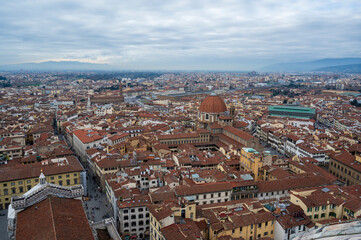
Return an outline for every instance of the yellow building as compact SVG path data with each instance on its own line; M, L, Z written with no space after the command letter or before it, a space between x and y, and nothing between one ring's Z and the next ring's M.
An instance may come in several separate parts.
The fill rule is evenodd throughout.
M317 224L321 225L325 220L338 219L342 220L353 219L358 219L361 215L361 202L358 196L358 186L343 187L341 188L335 185L331 185L326 187L320 188L312 188L301 190L291 190L290 201L294 204L300 206L306 215L313 221Z
M174 217L178 217L187 218L194 220L195 220L196 216L196 205L195 203L191 203L191 204L180 205L176 205L172 207L171 207Z
M276 217L271 213L265 210L258 200L255 199L249 200L238 200L226 203L201 206L197 206L197 212L198 220L206 220L209 226L209 235L208 239L212 240L216 240L222 237L228 237L245 239L250 240L254 240L266 237L273 238L274 236Z
M242 148L241 152L240 161L241 168L242 168L247 171L251 171L254 175L254 179L257 181L259 178L259 171L262 166L271 165L272 161L272 157L270 153L266 151L261 153L252 148Z
M192 203L188 204L189 203L179 204L170 203L168 204L157 204L149 205L148 207L150 215L150 239L166 239L163 235L162 229L176 223L175 219L189 219L196 220L196 204Z
M150 239L161 239L161 240L165 239L161 231L161 228L169 226L175 223L173 211L172 211L171 207L164 204L153 204L147 206L149 211L150 219L149 217L150 227Z
M67 186L72 186L81 184L81 174L84 170L75 156L69 156L65 158L61 158L45 160L31 164L20 164L4 165L0 166L0 209L4 209L7 208L11 201L11 197L22 195L33 187L39 183L39 176L42 170L46 177L46 181L52 184Z

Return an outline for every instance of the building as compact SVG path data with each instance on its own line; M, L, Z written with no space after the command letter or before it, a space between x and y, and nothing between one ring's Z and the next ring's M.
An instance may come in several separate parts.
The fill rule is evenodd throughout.
M274 236L274 240L289 240L300 234L304 234L310 231L314 228L315 224L309 219L300 207L292 204L286 203L277 204L273 213L277 218L275 225Z
M357 185L361 184L361 162L359 161L361 158L355 156L348 152L344 150L341 150L343 151L333 153L329 155L329 172L335 176L340 179L348 185Z
M268 111L270 116L276 116L283 117L296 118L315 119L316 115L316 113L315 109L304 107L287 105L281 106L277 105L275 106L270 106L268 107Z
M210 140L210 134L207 130L201 129L200 129L195 132L186 133L182 133L163 135L158 135L156 136L158 141L162 144L168 145L170 148L175 147L178 145L185 144L190 143L188 144L193 144L209 142Z
M214 183L199 184L190 187L183 185L175 188L175 192L178 199L183 198L190 202L194 202L198 205L207 204L217 203L230 201L231 197L232 186L226 182L216 182Z
M265 211L263 207L257 199L243 199L230 202L210 205L201 205L197 206L197 220L204 219L209 227L208 230L208 235L207 239L213 240L222 239L241 239L254 240L263 238L268 239L273 239L274 235L274 229L276 217L271 212Z
M252 148L242 148L241 153L240 160L241 168L252 172L256 181L259 179L259 170L264 166L270 166L272 163L272 156L269 151L265 151L261 153Z
M149 212L147 206L150 202L147 200L124 199L123 201L118 204L119 212L118 210L119 218L119 230L122 234L122 237L126 238L127 237L131 237L144 238L149 235L149 219L150 221Z
M316 225L321 226L329 222L333 222L357 219L361 217L361 203L360 199L359 186L339 187L335 185L329 185L324 187L318 187L296 190L292 190L290 201L294 204L300 206L305 213Z
M93 234L93 232L83 208L81 200L68 198L52 197L47 197L47 198L25 209L17 214L16 221L15 236L17 240L42 239L58 239L56 240L65 239L69 239L70 236L73 239L96 239Z
M91 130L82 130L80 129L78 130L73 131L72 135L73 135L72 145L77 154L78 154L83 162L86 162L86 150L91 148L95 148L100 146L100 144L108 142L106 136L102 136L99 132Z
M151 204L153 205L148 205L150 216L149 221L150 219L150 239L157 239L164 240L163 234L161 231L162 228L169 226L175 223L174 215L172 210L169 206L162 204Z
M72 186L82 184L86 190L86 173L76 157L74 156L67 156L69 157L51 159L45 160L31 164L3 165L0 166L1 175L0 176L0 209L6 209L10 203L12 197L18 196L23 194L39 183L39 179L38 177L42 170L46 177L46 181L52 184L55 184L63 186Z
M121 82L119 85L119 91L117 95L117 93L113 93L108 95L104 95L94 96L91 98L91 103L94 104L111 104L109 103L117 104L124 103L123 88Z
M219 121L221 116L225 116L227 111L227 107L222 98L213 94L208 96L207 96L201 103L199 107L198 119L198 123L200 127L205 128L211 123L215 123Z

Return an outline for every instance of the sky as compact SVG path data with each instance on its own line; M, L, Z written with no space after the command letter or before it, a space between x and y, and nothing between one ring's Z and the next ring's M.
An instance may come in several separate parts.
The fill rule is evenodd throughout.
M285 0L281 1L257 0L203 0L144 0L123 0L10 0L1 2L0 11L0 65L30 62L55 61L75 61L110 64L120 70L130 69L135 70L256 70L266 65L276 63L306 61L325 58L361 57L361 2L349 0Z

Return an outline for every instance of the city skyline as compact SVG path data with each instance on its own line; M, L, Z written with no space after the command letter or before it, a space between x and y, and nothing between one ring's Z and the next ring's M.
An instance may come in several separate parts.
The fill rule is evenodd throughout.
M308 1L297 1L280 3L273 1L260 1L256 3L244 1L207 2L175 1L165 3L158 1L137 1L129 3L109 1L99 3L95 1L64 1L52 2L42 1L32 2L13 1L3 3L0 13L1 29L4 34L0 36L1 46L0 65L13 64L28 62L59 61L75 61L108 64L124 69L171 70L256 70L266 65L275 63L309 61L324 58L361 57L361 31L361 22L358 14L361 8L356 1L339 2L335 1L316 2Z

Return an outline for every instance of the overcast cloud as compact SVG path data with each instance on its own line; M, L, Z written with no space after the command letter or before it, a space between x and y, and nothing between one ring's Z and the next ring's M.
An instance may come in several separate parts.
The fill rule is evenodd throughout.
M0 64L6 64L55 60L72 60L111 64L123 69L168 69L191 70L196 69L213 70L253 70L270 63L304 61L324 58L351 57L361 57L361 4L359 0L351 1L302 0L278 1L254 0L203 1L191 0L170 1L150 0L145 1L97 0L31 0L25 1L11 0L0 3Z

